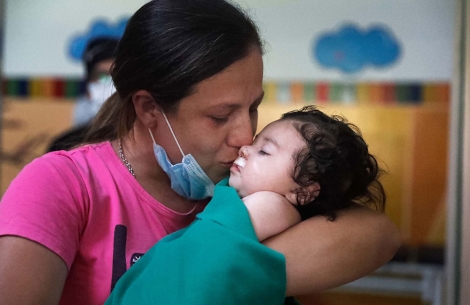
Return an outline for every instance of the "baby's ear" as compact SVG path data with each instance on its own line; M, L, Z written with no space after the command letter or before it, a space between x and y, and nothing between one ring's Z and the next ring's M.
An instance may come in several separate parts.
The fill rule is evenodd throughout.
M319 195L321 189L319 184L320 183L316 182L308 186L300 188L290 192L286 197L289 202L294 205L299 205L297 204L303 205L312 201Z

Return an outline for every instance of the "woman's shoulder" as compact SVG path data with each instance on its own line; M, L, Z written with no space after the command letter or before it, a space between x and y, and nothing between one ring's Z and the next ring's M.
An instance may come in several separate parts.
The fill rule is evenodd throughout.
M11 182L2 199L2 203L22 201L32 203L37 202L36 206L47 206L46 205L68 202L72 204L75 202L87 203L94 185L104 179L101 173L105 171L100 167L100 164L105 164L105 160L109 160L109 155L113 151L110 142L98 143L100 144L87 145L68 151L58 151L47 153L35 159L24 167L16 177ZM115 167L112 165L108 165L110 168Z
M112 154L113 150L110 142L104 142L96 144L86 145L67 151L63 150L59 151L50 152L36 158L24 167L12 182L19 180L27 184L40 179L49 181L50 183L83 184L84 180L88 179L91 175L100 165L112 162Z
M88 222L89 213L91 206L91 190L100 188L94 188L91 170L97 162L94 158L106 144L87 146L68 151L57 151L45 154L35 159L23 168L19 174L13 179L4 194L0 206L0 235L17 235L34 241L50 249L61 257L70 268L75 256L81 234Z
M67 164L70 165L74 164L76 166L81 167L87 164L92 164L98 162L98 163L112 160L113 155L113 150L110 141L103 142L94 144L86 144L70 150L63 150L51 152L47 153L33 161L39 163L45 163L62 166Z
M71 155L69 156L79 155L83 155L92 153L99 154L108 154L113 151L113 149L111 143L112 142L107 141L96 143L90 144L86 144L76 147L76 148L65 151L61 151L62 154Z

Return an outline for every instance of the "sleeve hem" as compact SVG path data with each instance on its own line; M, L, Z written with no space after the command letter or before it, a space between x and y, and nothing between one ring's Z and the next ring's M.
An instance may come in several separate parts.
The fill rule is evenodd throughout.
M71 247L66 250L67 247L60 248L58 245L63 244L56 237L49 233L43 231L39 235L38 232L37 227L32 228L27 226L13 226L9 225L8 228L5 228L5 223L0 226L0 236L15 236L19 237L24 238L37 243L45 247L56 254L63 260L66 265L68 270L70 270L72 264L75 256L75 252L70 251ZM32 231L35 234L31 234Z

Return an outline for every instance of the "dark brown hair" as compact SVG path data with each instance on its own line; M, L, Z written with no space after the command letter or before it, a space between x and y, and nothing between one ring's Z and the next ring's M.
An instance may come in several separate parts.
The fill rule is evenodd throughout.
M317 182L320 186L320 191L318 196L306 203L296 205L303 219L316 215L325 215L331 220L335 219L337 211L351 206L355 204L360 204L373 207L382 212L385 208L386 196L383 186L379 178L384 171L380 168L374 156L369 153L368 148L358 128L343 117L338 115L329 116L319 110L314 106L307 106L301 109L289 112L284 114L280 119L293 121L294 126L299 132L308 145L294 156L295 162L293 178L301 187L297 198L312 198L306 187Z

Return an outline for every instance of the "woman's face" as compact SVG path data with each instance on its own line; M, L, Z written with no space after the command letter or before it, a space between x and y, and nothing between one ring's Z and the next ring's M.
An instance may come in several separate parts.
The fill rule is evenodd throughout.
M193 94L181 100L177 111L167 116L175 135L185 154L192 154L209 177L216 183L228 175L233 162L237 158L239 149L244 145L251 145L257 124L258 116L257 109L263 98L264 93L262 85L263 71L262 57L258 50L254 49L245 57L214 76L201 82L196 86ZM159 128L166 123L162 120L157 129L159 136L159 144L164 147L172 163L178 163L182 161L182 156L168 128Z

